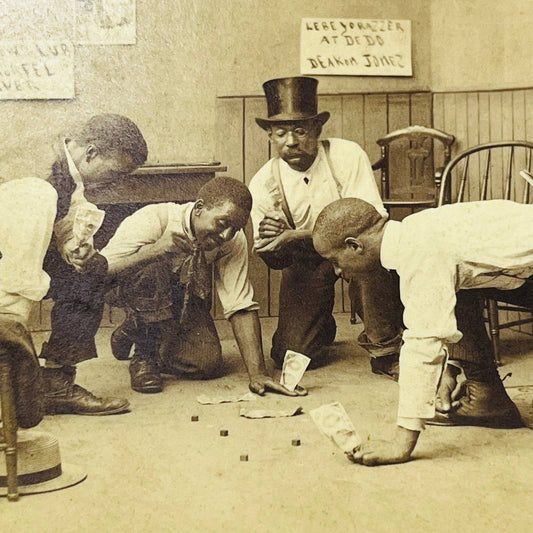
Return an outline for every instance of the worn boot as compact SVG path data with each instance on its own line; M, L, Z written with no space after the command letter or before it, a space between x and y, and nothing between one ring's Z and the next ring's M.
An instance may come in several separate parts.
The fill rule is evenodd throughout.
M118 360L126 360L130 359L130 354L134 341L130 336L127 331L127 326L126 321L115 330L113 332L111 336L111 350L114 357Z
M126 306L124 310L126 314L124 320L113 332L111 336L111 347L112 353L117 360L126 360L130 359L131 350L135 342L135 336L139 326L136 319L134 310Z
M163 382L160 371L159 365L154 363L150 357L145 357L136 353L132 359L129 367L131 382L131 387L134 391L142 393L160 393L163 389Z
M121 413L128 410L129 403L126 399L110 398L100 398L94 395L82 387L74 384L76 373L76 368L72 366L64 366L60 368L43 368L44 399L45 405L45 413L50 415L57 414L102 415L108 415Z
M504 428L509 429L523 427L524 423L516 406L509 397L500 379L488 382L482 382L468 379L462 383L458 409L447 413L437 413L434 418L426 421L427 424L433 425L456 426L481 426L493 428Z
M398 381L399 377L399 354L398 353L377 357L372 357L370 361L372 373L386 376L394 380L394 381Z

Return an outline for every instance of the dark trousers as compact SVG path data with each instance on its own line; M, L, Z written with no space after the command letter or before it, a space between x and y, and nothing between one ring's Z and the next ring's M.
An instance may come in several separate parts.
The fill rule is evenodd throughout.
M57 251L51 248L45 258L43 268L51 277L50 289L46 297L55 300L51 315L51 333L49 341L42 346L41 357L61 365L73 365L86 360L97 357L95 338L104 312L104 297L109 287L104 274L78 273L72 266L65 262ZM138 209L141 204L123 204L112 206L104 206L106 215L102 226L94 238L94 244L97 249L102 249L107 243L122 220Z
M457 293L457 302L455 311L458 329L463 333L463 337L459 343L449 345L450 358L484 367L494 365L494 355L491 342L489 338L483 317L484 299L489 298L504 302L529 308L533 310L533 277L530 277L520 288L512 290L484 289L462 290Z
M147 360L159 366L163 372L187 377L193 379L208 379L220 376L223 372L223 362L221 345L210 310L211 304L210 299L203 300L192 295L184 312L184 287L179 284L178 274L172 272L173 266L170 260L161 259L148 265L141 269L121 278L117 290L118 298L115 303L125 308L128 317L123 329L135 343L135 356Z
M46 297L55 300L51 315L51 334L48 342L43 345L41 357L61 365L73 365L86 360L97 357L95 338L102 318L104 307L104 296L107 289L106 276L99 274L81 274L63 260L57 251L49 249L44 262L44 269L51 277L50 289Z
M282 277L279 296L279 312L278 325L272 341L271 356L278 366L282 364L287 349L300 352L311 358L315 365L323 363L326 356L325 347L334 341L336 330L335 321L332 314L335 294L334 285L338 279L330 263L321 258L317 253L308 249L305 255L301 253L287 266L282 269ZM352 288L356 297L358 314L364 319L365 330L359 340L362 347L369 351L373 357L398 353L401 340L403 310L400 302L397 275L381 269L371 275L357 280ZM283 264L278 253L277 264Z

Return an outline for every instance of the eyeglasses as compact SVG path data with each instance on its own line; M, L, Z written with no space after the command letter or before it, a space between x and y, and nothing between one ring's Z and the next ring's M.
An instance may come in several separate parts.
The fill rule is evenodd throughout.
M302 127L276 127L271 130L271 134L278 139L285 139L290 132L298 139L302 139L308 136L311 131Z

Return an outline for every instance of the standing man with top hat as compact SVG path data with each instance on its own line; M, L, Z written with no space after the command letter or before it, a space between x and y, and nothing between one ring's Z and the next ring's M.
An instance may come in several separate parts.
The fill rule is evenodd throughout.
M318 214L329 203L343 197L359 197L372 204L383 216L387 215L381 200L368 157L357 143L335 138L319 141L322 128L331 115L327 112L317 113L317 80L308 76L268 80L263 86L267 100L268 118L256 118L257 124L267 132L275 154L254 176L249 186L253 197L252 219L256 251L269 267L282 270L278 326L273 338L271 356L277 366L281 366L286 350L291 349L306 354L312 359L311 368L326 363L325 347L334 341L336 326L332 313L334 302L334 285L338 278L331 265L317 254L312 243L312 230ZM359 312L366 326L359 339L362 346L370 352L373 372L396 376L397 364L402 328L397 282L390 273L383 269L370 280L362 277L355 281L359 294Z

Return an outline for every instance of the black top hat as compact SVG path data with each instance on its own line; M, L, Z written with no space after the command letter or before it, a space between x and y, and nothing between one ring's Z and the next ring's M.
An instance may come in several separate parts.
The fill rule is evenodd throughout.
M318 119L323 125L329 118L329 112L317 113L317 90L318 80L310 77L291 77L287 78L273 79L264 83L263 87L267 100L268 118L255 118L256 122L261 128L266 129L273 123L280 122L289 122L314 119Z

